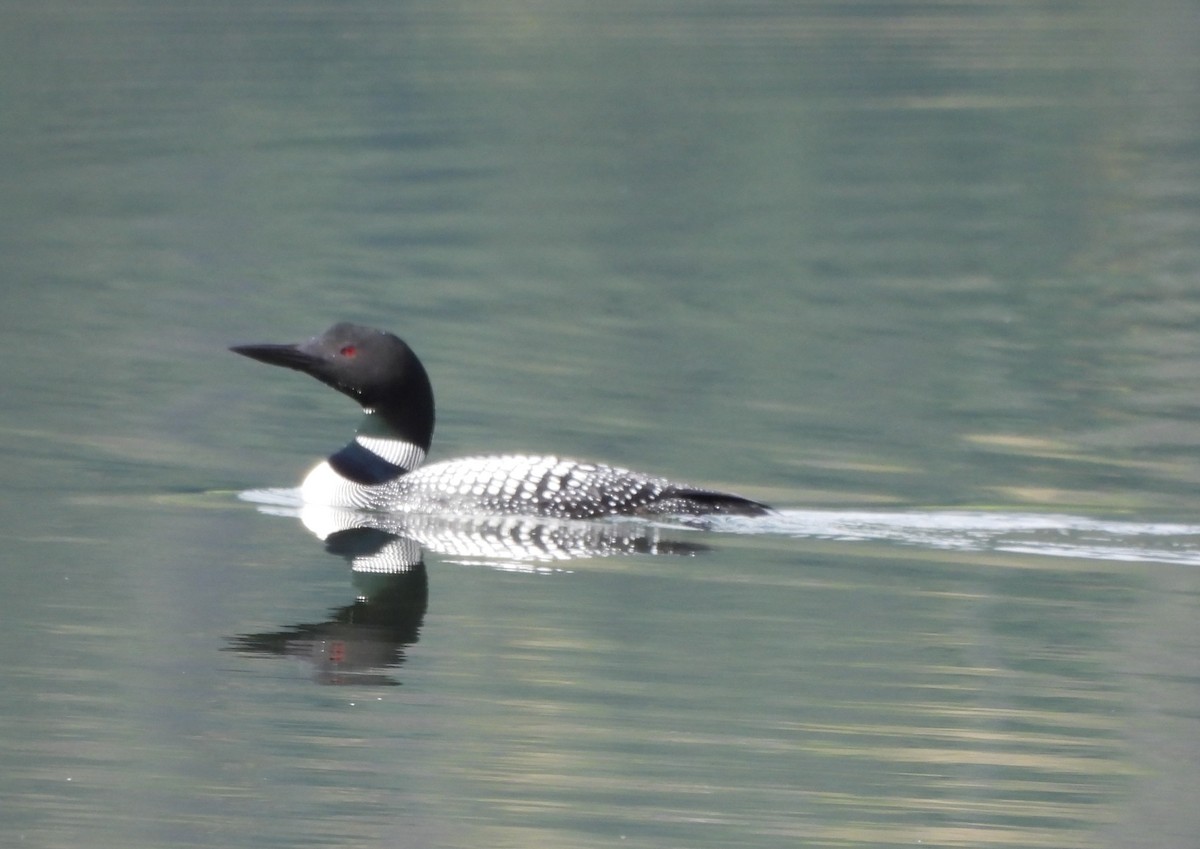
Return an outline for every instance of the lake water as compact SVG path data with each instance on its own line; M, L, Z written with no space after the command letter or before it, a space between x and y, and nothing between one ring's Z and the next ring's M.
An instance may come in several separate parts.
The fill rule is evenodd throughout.
M1200 829L1200 173L1200 13L1188 2L1056 4L618 3L467 6L443 3L175 4L101 1L10 4L1 38L2 328L0 640L7 650L0 707L0 845L36 847L777 847L806 846L1181 847ZM285 491L356 426L354 405L312 381L230 355L231 343L301 340L340 319L370 323L404 335L427 363L439 402L435 457L530 449L593 458L742 492L777 506L777 515L700 529L678 526L405 528L297 510Z

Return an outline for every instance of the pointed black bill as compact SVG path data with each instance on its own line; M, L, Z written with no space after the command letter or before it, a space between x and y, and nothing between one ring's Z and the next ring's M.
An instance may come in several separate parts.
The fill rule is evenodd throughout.
M310 373L315 365L320 359L302 350L297 345L283 344L253 344L233 346L229 348L233 352L267 364L286 367Z

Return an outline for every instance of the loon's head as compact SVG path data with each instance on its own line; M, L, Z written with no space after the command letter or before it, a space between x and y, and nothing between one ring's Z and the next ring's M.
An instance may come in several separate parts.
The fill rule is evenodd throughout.
M299 344L256 344L232 346L231 351L268 364L291 368L308 374L356 400L366 411L376 413L399 436L428 450L433 432L434 412L432 388L423 365L405 342L385 331L349 323L338 323L322 334Z

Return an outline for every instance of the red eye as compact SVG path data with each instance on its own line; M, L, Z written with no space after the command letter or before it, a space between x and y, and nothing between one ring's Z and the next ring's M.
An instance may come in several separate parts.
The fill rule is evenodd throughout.
M355 345L346 345L341 348L339 353L343 356L350 358L356 357L357 349Z

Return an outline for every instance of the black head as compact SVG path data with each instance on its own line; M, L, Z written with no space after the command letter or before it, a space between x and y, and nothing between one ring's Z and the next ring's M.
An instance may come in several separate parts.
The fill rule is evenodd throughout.
M406 343L394 335L381 330L348 323L338 323L321 335L298 344L261 344L233 346L229 350L265 363L291 368L308 374L356 400L365 409L376 412L402 436L428 450L434 419L432 390L424 367Z

